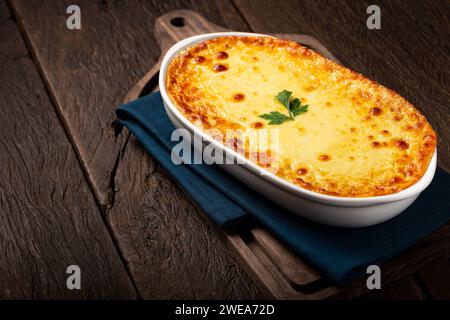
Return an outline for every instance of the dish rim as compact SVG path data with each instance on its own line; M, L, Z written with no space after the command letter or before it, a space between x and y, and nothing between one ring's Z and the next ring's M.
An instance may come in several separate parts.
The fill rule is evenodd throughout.
M189 37L182 40L173 45L166 53L162 61L159 76L159 89L165 106L166 112L171 112L183 126L206 141L226 154L230 154L241 163L226 164L227 165L239 165L257 175L268 182L289 192L314 201L330 205L339 206L348 206L352 207L367 206L403 200L416 195L424 190L431 182L435 174L437 163L437 148L435 148L433 155L423 176L412 185L398 192L386 195L367 197L344 197L328 195L302 188L282 178L259 166L232 149L207 135L184 116L173 103L168 95L166 88L166 77L168 66L173 58L177 56L179 52L198 43L209 39L227 36L256 36L273 37L273 36L264 34L243 32L218 32L216 33L208 33Z

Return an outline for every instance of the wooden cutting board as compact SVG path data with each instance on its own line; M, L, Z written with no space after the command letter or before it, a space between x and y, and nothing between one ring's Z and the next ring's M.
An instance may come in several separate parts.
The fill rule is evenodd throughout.
M244 268L253 278L261 289L266 293L268 297L282 299L303 299L346 298L362 294L367 291L364 279L359 280L346 287L337 287L324 278L306 262L274 237L255 221L250 220L244 228L235 232L222 232L223 239L229 248ZM155 23L155 36L161 49L161 56L155 64L125 96L124 103L134 100L149 93L158 90L158 78L159 70L163 56L172 45L185 38L195 35L213 32L231 31L210 22L195 12L188 10L176 10L159 17ZM384 285L396 280L410 275L437 258L450 258L450 225L448 224L401 255L382 266L382 280ZM271 34L277 37L293 40L316 51L330 59L340 63L318 40L310 36L297 34Z

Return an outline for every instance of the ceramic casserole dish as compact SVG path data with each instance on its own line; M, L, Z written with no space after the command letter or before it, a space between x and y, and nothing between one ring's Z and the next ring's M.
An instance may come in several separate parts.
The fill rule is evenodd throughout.
M342 227L362 227L374 225L392 218L401 213L413 203L424 189L431 183L436 169L437 155L435 147L426 169L421 177L411 185L397 192L372 196L338 196L315 191L295 184L259 166L245 157L244 155L214 139L207 134L185 116L176 105L168 92L167 81L169 65L180 53L189 48L206 40L232 36L243 37L268 37L270 36L251 33L231 32L198 35L182 40L169 49L162 62L159 77L159 86L165 109L169 118L175 127L188 130L191 135L195 135L202 138L203 144L194 146L201 152L207 145L212 144L217 150L221 150L227 156L237 159L236 163L230 164L219 164L223 169L267 198L293 213L310 220L328 225Z

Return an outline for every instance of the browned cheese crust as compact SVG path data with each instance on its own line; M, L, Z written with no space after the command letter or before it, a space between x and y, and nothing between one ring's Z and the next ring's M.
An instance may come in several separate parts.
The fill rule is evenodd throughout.
M234 137L231 146L262 167L270 170L275 165L260 160L268 158L277 160L278 165L274 173L285 180L309 190L325 194L344 197L367 197L391 194L407 188L419 180L425 173L436 147L436 134L424 116L406 100L393 91L294 42L270 37L246 37L228 36L213 39L194 45L181 53L172 60L168 68L166 87L171 100L186 118L203 130L216 129L225 136L226 129L235 129L247 133L252 130L278 130L279 144L275 151L271 146L239 149L236 142L244 141L241 145L249 147L245 137ZM292 97L297 97L309 105L308 111L292 120L279 125L270 125L258 115L273 111L286 112L283 106L274 101L274 95L283 90L293 91ZM230 145L230 141L222 140L224 144Z

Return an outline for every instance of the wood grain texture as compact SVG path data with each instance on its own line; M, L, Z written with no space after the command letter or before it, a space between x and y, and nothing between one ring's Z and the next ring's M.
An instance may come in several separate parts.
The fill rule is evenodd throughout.
M439 300L450 300L450 258L448 255L447 259L443 260L424 268L418 272L419 283L421 283L426 291L427 291L432 298ZM448 253L450 254L450 247Z
M135 139L131 138L123 158L120 162L116 182L118 189L115 206L109 213L108 219L116 233L123 254L135 279L139 292L144 298L181 299L246 299L263 298L260 292L228 252L218 236L219 231L208 223L202 213L194 207L181 190L156 164Z
M245 298L261 297L261 294L219 242L215 231L189 202L175 185L142 150L132 137L126 145L128 134L113 127L113 111L126 93L151 67L159 55L152 27L156 17L173 9L192 8L215 23L235 30L260 32L307 33L319 38L346 65L398 91L425 112L440 133L440 154L441 166L448 166L448 85L448 55L443 57L442 52L448 52L447 32L436 31L448 21L446 14L420 3L409 6L405 3L381 4L389 9L387 19L383 9L383 30L371 32L365 28L366 3L306 2L236 1L238 9L244 14L245 20L240 17L233 4L226 1L161 2L153 1L114 2L110 1L79 1L83 16L81 33L65 31L65 9L70 2L47 1L44 6L40 1L11 0L13 6L67 129L93 189L136 282L142 296L148 298L205 298ZM414 44L419 38L419 44L436 38L437 50L430 53L423 45ZM421 10L434 18L422 20L414 29L415 18ZM261 252L254 262L267 259Z
M191 3L180 1L94 1L86 0L76 2L81 10L81 30L69 31L66 27L66 8L73 3L69 0L61 1L46 1L44 5L40 0L11 0L12 6L28 40L55 102L68 130L101 206L106 209L112 206L114 201L114 187L112 182L120 151L128 136L116 130L113 123L115 119L114 109L119 105L127 91L149 70L159 56L159 47L153 35L155 19L161 14L179 8L187 7L197 10L208 18L221 23L229 22L231 27L238 28L242 26L235 15L230 16L230 5L226 2L203 1ZM219 14L225 12L225 18Z
M0 121L0 299L38 299L135 298L136 293L117 252L86 182L74 151L68 140L37 71L15 23L4 1L0 1L0 90L0 106L2 113ZM66 269L71 263L81 267L81 290L68 290L66 286Z
M236 5L254 32L291 33L299 33L308 34L318 39L348 67L398 92L424 113L432 124L438 134L439 165L450 171L450 108L448 101L450 101L450 68L450 29L449 25L450 13L447 0L429 2L425 1L378 1L381 11L381 30L369 30L366 26L366 8L373 2L367 1L332 1L288 0L281 2L266 0L257 1L245 0L235 0Z
M118 131L111 125L115 117L113 112L120 103L128 90L148 71L159 55L158 45L153 35L153 25L157 16L177 8L192 8L214 22L241 30L245 25L233 11L231 4L225 1L197 1L190 3L171 1L129 1L125 2L99 1L78 1L82 14L82 30L73 32L65 30L65 9L71 3L67 1L50 1L46 2L14 0L12 4L24 30L65 123L99 203L103 210L142 297L149 298L262 298L261 293L219 240L218 235L186 198L175 184L158 169L132 137L125 149L128 134L126 130Z
M250 239L244 240L246 237L242 235L229 233L227 236L227 243L229 247L234 253L248 273L252 276L263 291L268 297L276 299L291 300L295 299L300 300L315 300L328 298L338 293L342 290L333 286L326 286L316 290L310 291L311 287L309 289L301 291L294 288L284 272L280 270L279 266L275 265L271 258L259 243ZM343 295L342 298L348 298L348 295Z
M290 281L295 285L301 286L313 283L322 278L320 274L282 243L266 230L260 227L253 227L251 232L255 240L265 252L268 257L272 260L275 265L279 267L281 271L286 277Z
M398 280L392 283L385 286L382 285L380 290L371 290L370 292L357 298L359 300L426 300L426 297L420 288L415 281L412 276L402 279Z

